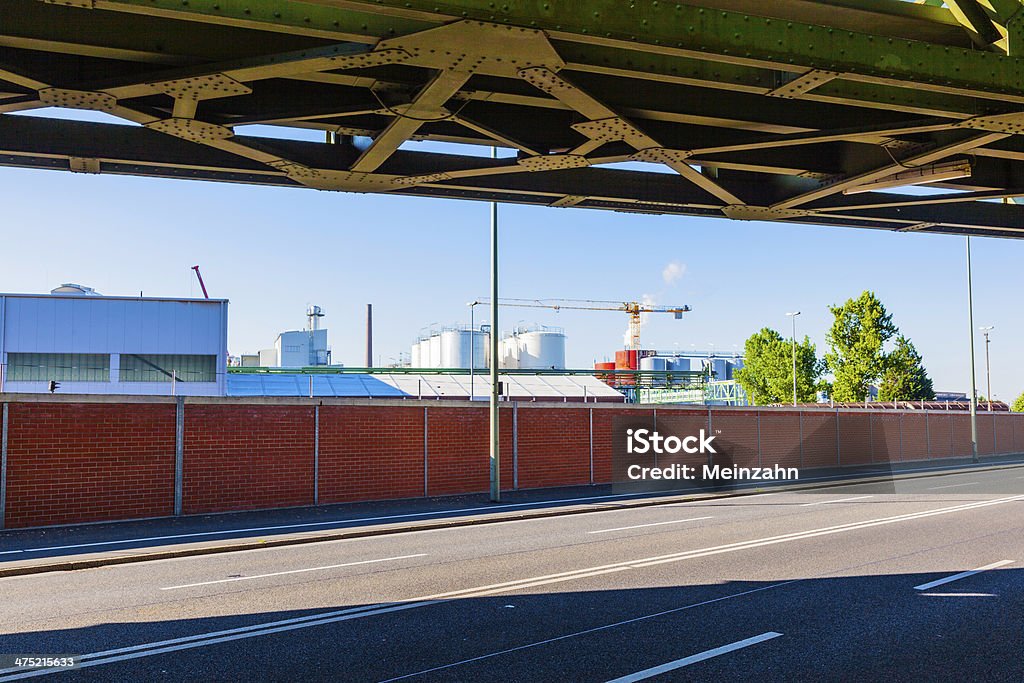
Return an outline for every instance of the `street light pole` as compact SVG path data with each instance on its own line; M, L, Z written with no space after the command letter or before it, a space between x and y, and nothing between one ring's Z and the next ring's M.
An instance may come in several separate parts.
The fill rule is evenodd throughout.
M991 414L992 408L992 397L990 377L990 360L989 347L990 341L989 334L994 328L994 326L986 326L979 329L983 332L985 340L986 379L988 410Z
M796 317L800 315L800 311L786 313L786 315L792 319L792 361L793 383L793 405L797 406L797 372L796 349L796 329L795 325L796 321Z
M975 370L975 349L974 338L973 305L972 268L970 245L970 236L966 236L966 252L969 330L970 334L970 408L971 430L972 462L978 462L977 401L977 396Z
M491 258L490 335L490 377L491 389L489 406L490 420L490 501L500 502L501 498L500 476L499 403L500 391L498 367L499 343L498 345L499 323L498 311L499 303L498 268L498 204L492 201L490 207L490 254ZM491 146L491 159L497 158L497 148Z

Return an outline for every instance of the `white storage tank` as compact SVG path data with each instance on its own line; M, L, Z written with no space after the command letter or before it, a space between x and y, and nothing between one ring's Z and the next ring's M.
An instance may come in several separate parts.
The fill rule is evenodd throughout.
M427 363L424 367L433 368L441 368L441 338L440 334L433 334L426 343L428 352L427 355Z
M647 356L640 359L640 369L648 371L665 371L669 369L669 365L670 359L664 357L654 356Z
M468 369L470 365L472 338L471 330L453 329L443 331L440 335L441 343L441 352L440 367L455 369Z
M668 369L674 372L691 372L691 360L687 358L671 358ZM698 365L699 368L699 361L697 361Z
M479 329L472 331L474 368L480 369L488 367L488 352L489 334Z
M640 358L639 367L640 371L663 372L669 369L670 359L664 357L654 356L646 356ZM646 376L641 378L642 383L652 386L664 386L667 379L663 376L652 377Z
M410 366L414 368L418 368L422 367L421 362L421 341L418 340L412 345L411 349Z
M502 341L501 355L504 361L504 367L511 369L565 369L565 348L566 336L560 328L541 327L530 329L522 329Z

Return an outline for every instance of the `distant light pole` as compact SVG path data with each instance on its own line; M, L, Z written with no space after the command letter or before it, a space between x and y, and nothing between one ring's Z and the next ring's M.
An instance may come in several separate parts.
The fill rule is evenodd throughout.
M990 360L989 349L990 341L989 334L994 328L994 326L984 326L978 329L983 333L985 340L985 349L986 377L988 410L991 414L992 408L992 396L990 378Z
M470 307L470 314L471 318L470 327L470 338L471 342L470 355L470 374L471 384L469 401L475 401L475 359L476 339L475 314L475 306L483 302L475 300L466 304Z
M966 236L966 245L967 284L968 304L968 314L970 350L970 401L969 405L971 425L972 461L978 463L977 401L977 395L975 369L975 354L973 312L972 260L970 246L970 236Z
M501 497L500 472L500 445L499 412L500 389L498 359L499 347L498 341L499 323L499 293L498 270L499 263L498 204L493 200L490 204L490 308L491 328L489 342L491 360L489 370L491 386L489 406L490 501L500 503ZM491 159L497 158L497 147L491 146Z
M792 318L792 361L793 383L793 405L797 406L797 372L796 349L796 326L795 328L796 319L801 313L799 310L794 312L787 312L786 316Z

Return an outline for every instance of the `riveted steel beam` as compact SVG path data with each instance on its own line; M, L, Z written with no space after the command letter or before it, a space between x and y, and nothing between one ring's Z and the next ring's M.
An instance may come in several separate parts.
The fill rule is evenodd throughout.
M866 171L825 185L815 190L798 195L776 203L773 208L786 209L804 205L815 200L884 178L903 169L923 166L1005 138L1008 134L1000 133L990 133L978 135L973 135L920 154Z
M459 18L542 29L555 39L625 45L656 53L676 53L724 63L836 71L848 78L999 99L1003 96L1024 97L1020 59L919 41L830 26L825 20L818 24L699 6L667 3L634 3L626 7L618 0L593 0L585 4L564 2L540 4L527 0L509 0L499 5L487 0L346 0L341 6L256 0L242 2L193 0L186 6L175 0L97 0L97 8L138 12L203 21L303 32L310 35L335 35L346 30L370 39L410 33Z
M638 45L651 52L681 53L734 64L782 65L841 72L845 77L885 83L900 83L932 90L997 98L1001 95L1024 96L1021 76L1024 65L1020 60L966 49L957 49L908 39L884 38L873 34L800 22L691 5L664 3L635 3L625 6L617 0L594 0L585 4L567 2L539 4L526 0L509 0L498 6L488 0L449 0L442 2L419 0L359 0L347 3L351 6L401 8L442 16L454 16L535 27L548 31L553 38Z

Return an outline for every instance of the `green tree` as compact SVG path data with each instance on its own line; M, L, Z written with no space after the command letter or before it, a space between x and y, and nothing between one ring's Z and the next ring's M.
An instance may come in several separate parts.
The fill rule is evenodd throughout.
M827 367L834 377L832 395L837 401L849 402L865 400L871 385L878 381L886 370L887 362L884 346L898 331L881 301L871 291L865 291L856 299L849 299L842 306L829 306L835 320L826 338L831 350L824 356Z
M885 401L933 399L935 395L932 382L923 365L921 356L909 340L901 335L896 338L896 345L893 351L885 356L885 369L882 374L878 397L880 401Z
M1022 393L1014 402L1011 409L1015 412L1024 412L1024 393Z
M783 338L776 330L764 328L746 340L744 347L744 367L736 371L734 376L744 389L752 404L759 405L791 402L793 398L792 340ZM797 402L814 402L817 383L823 368L816 355L816 348L806 336L796 347L797 373Z

